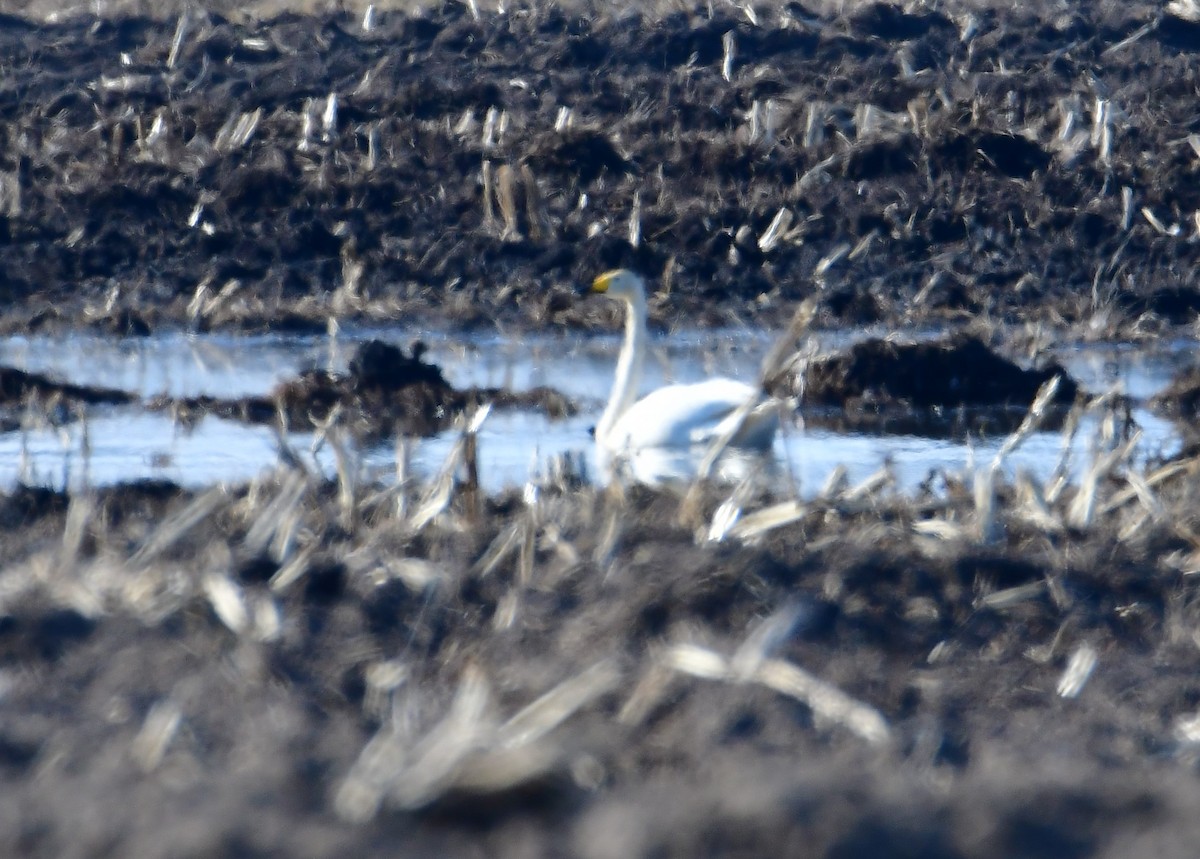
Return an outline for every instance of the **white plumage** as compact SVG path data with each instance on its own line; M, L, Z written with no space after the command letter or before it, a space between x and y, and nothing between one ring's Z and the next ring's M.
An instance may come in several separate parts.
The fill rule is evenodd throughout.
M695 383L666 385L637 400L636 396L646 350L646 302L644 282L636 273L621 269L601 274L592 284L591 290L627 303L626 334L619 358L610 400L596 428L596 443L611 452L633 452L649 448L676 448L707 444L726 434L740 423L730 440L731 446L746 448L769 448L779 425L778 403L771 401L763 402L760 390L754 386L731 379L718 377Z
M710 443L724 434L731 428L738 409L759 394L753 386L726 378L716 378L692 384L674 384L655 390L628 408L619 418L604 442L612 449L636 449L648 447L678 447ZM777 410L769 403L751 412L731 443L741 447L765 447L771 444L778 423Z

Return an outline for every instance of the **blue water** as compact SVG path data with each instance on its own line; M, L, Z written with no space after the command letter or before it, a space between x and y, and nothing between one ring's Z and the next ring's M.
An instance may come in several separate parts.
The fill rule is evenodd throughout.
M300 370L316 366L343 370L357 342L373 335L405 346L418 336L430 347L427 360L437 362L453 384L521 388L549 384L578 401L581 414L555 422L531 413L495 412L479 433L480 478L489 492L522 484L545 469L550 458L572 452L584 461L593 477L604 474L588 434L604 405L619 344L618 336L490 336L465 343L432 332L358 331L338 338L167 334L150 338L120 339L85 336L0 338L0 363L52 375L69 382L119 388L143 397L211 395L227 397L263 393ZM167 414L127 408L95 410L86 422L0 434L0 486L23 480L54 486L100 484L145 477L170 479L191 486L247 480L278 464L277 442L271 430L209 417L190 429L175 425ZM756 467L808 495L818 491L835 469L844 467L852 484L888 464L900 491L911 490L939 470L954 472L989 463L1005 439L1001 436L966 440L837 432L798 425L786 427L767 460L723 463L734 474ZM765 333L741 332L678 332L654 341L643 384L647 390L668 381L690 381L718 374L752 379L773 339ZM1118 383L1137 401L1153 396L1192 355L1191 343L1177 342L1150 351L1129 346L1065 346L1056 356L1087 389L1098 393ZM1021 468L1043 478L1055 468L1063 441L1058 433L1037 433L1006 461L1009 473ZM1143 432L1140 457L1170 456L1180 445L1173 426L1139 406L1132 416ZM453 431L409 444L412 472L418 477L436 474L457 438ZM646 457L632 469L644 479L686 478L695 461L672 454ZM386 480L395 470L396 446L391 442L357 452L365 474ZM333 457L327 445L314 450L312 435L296 433L287 441L313 468L333 473ZM1081 430L1072 451L1076 472L1087 465L1095 423ZM853 339L854 333L827 335L822 346Z

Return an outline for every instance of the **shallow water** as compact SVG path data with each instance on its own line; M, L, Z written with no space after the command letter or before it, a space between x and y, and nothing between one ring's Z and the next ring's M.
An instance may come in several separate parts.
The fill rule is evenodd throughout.
M140 340L84 336L0 339L0 363L83 384L125 389L143 397L213 395L227 397L263 393L300 370L318 365L343 370L356 343L373 335L406 346L412 337L393 331L361 331L338 338L169 334ZM0 434L0 486L22 480L55 486L101 484L144 477L169 479L190 486L251 478L279 461L273 431L208 416L191 429L177 426L164 414L114 408L95 412L87 424ZM439 363L452 384L525 388L537 385L554 386L578 402L581 414L561 422L522 412L493 413L478 435L481 479L489 491L522 484L545 468L550 457L576 453L594 477L601 473L588 432L603 408L619 343L619 337L489 336L467 341L423 333L431 361ZM854 483L888 464L901 490L911 490L940 470L953 472L989 462L1004 442L1003 436L956 440L918 436L842 433L796 425L786 428L767 458L736 459L724 464L736 475L753 467L810 495L841 465ZM655 339L643 382L646 390L668 381L693 381L716 373L751 378L772 341L768 335L740 332L682 332ZM1121 346L1065 347L1056 356L1089 391L1100 392L1119 382L1136 401L1143 401L1162 388L1177 369L1191 361L1190 344L1178 342L1149 351ZM1047 476L1057 464L1062 444L1059 433L1037 433L1008 459L1007 468ZM1180 443L1172 425L1139 406L1132 416L1143 431L1140 457L1168 456ZM419 477L436 473L455 442L454 431L410 444L411 468ZM632 468L641 479L684 477L695 465L695 459L674 454L643 456ZM385 477L395 469L395 446L390 443L360 451L365 471ZM334 463L328 448L313 449L311 434L292 434L288 442L316 467L331 473ZM1072 451L1075 473L1086 467L1095 424L1083 428ZM835 334L822 345L854 339L854 334Z

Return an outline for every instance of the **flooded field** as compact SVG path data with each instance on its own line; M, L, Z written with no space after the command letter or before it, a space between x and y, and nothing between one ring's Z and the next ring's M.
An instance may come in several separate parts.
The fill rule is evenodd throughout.
M0 1L0 808L0 855L33 857L774 856L1072 859L1196 855L1200 797L1200 342L1200 124L1195 107L1200 14L1194 2L597 4L592 2L275 4ZM763 454L727 451L701 480L705 450L651 450L612 470L593 444L617 365L623 307L579 288L615 266L642 274L649 353L639 391L727 374L779 408L780 432Z
M343 372L356 345L388 331L343 332L339 337L183 335L126 339L86 335L0 338L0 364L83 386L108 386L129 393L143 405L105 407L83 421L52 427L35 425L0 434L0 482L79 488L138 479L164 479L190 487L249 480L279 465L279 450L273 430L211 415L181 423L167 409L148 410L144 404L161 397L262 396L306 368L321 367ZM604 472L590 435L612 384L618 340L577 335L467 338L423 332L429 358L455 386L523 390L547 385L578 405L577 414L556 418L526 410L491 414L479 433L479 478L489 494L520 486L548 471L554 459L569 456L589 477L604 482ZM899 492L910 494L937 474L963 475L990 462L1006 439L1001 431L987 431L987 410L981 410L975 425L954 428L930 418L924 435L918 422L891 432L838 431L824 412L800 410L789 422L768 456L741 462L741 469L761 468L767 485L782 493L795 486L801 496L813 496L839 468L855 483L887 466ZM1115 387L1132 399L1131 419L1142 432L1138 462L1166 460L1182 447L1178 428L1147 405L1191 359L1192 343L1181 341L1157 349L1101 346L1063 347L1055 357L1095 397ZM753 379L773 339L768 332L683 331L656 340L643 384L646 391L670 382L692 382L717 374ZM1059 432L1033 434L1008 463L1009 475L1023 469L1044 480L1057 466L1064 446ZM698 456L694 452L647 452L633 465L642 483L687 482L694 474ZM432 437L409 439L406 453L415 479L432 479L461 434L449 428ZM394 480L397 440L389 438L356 450L365 478ZM291 432L287 439L296 450L310 452L312 466L331 479L335 472L334 454L310 433ZM1095 420L1084 426L1071 447L1074 476L1087 470ZM870 336L872 331L824 333L810 348L833 350Z

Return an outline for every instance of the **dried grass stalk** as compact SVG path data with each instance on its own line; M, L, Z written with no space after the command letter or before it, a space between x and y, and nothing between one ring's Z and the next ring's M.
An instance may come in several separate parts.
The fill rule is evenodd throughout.
M1193 475L1200 471L1200 457L1193 457L1188 459L1169 463L1157 469L1149 475L1145 477L1144 484L1146 490L1151 490L1166 481L1184 474ZM1132 500L1141 496L1142 491L1132 486L1116 493L1104 504L1100 507L1098 512L1103 516L1123 506Z
M287 527L288 523L298 518L298 509L308 485L307 477L299 473L288 471L274 499L261 509L242 541L243 550L252 557L264 554L275 536Z
M859 483L845 491L841 498L845 502L856 502L873 498L883 489L893 483L895 478L889 466L885 465Z
M361 821L371 818L385 799L401 810L414 810L427 806L452 791L481 793L508 790L546 773L560 760L556 749L543 742L548 734L579 710L615 688L621 676L613 661L604 660L551 690L498 726L494 719L490 687L480 667L468 666L452 704L445 717L414 745L393 728L381 732L365 748L335 796L336 811L346 820ZM407 669L397 663L383 664L372 679L378 690L377 706L400 683L407 679Z
M227 153L239 148L246 146L253 137L262 118L262 109L260 107L251 113L233 113L218 132L213 142L213 148L219 153Z
M182 509L165 519L130 559L130 567L142 567L158 557L216 511L226 496L224 486L216 486L197 497Z
M317 547L307 546L294 554L292 558L272 575L269 583L272 591L277 594L281 594L305 576L312 565L312 558Z
M1110 46L1101 52L1101 57L1107 57L1137 42L1158 28L1161 19L1157 17L1135 31L1124 39ZM1168 5L1168 13L1174 3L1185 7L1188 3L1195 4L1197 0L1173 0Z
M449 711L442 721L412 750L410 765L395 779L388 793L389 799L400 809L409 810L422 807L437 799L451 786L463 761L476 748L490 726L492 705L491 688L479 666L470 665L465 672Z
M1099 504L1097 496L1100 483L1120 464L1126 462L1141 439L1142 432L1139 428L1125 444L1114 450L1098 454L1094 459L1092 465L1085 474L1080 486L1068 509L1067 522L1074 528L1089 528L1092 524Z
M799 605L788 605L774 612L754 627L734 654L730 662L730 667L735 678L742 680L748 680L755 676L762 664L791 636L797 625L802 613Z
M485 159L482 163L481 176L482 180L483 208L483 222L486 229L491 230L497 225L494 204L496 192L494 172L492 162Z
M484 553L472 567L469 575L476 577L485 577L491 574L513 551L517 547L519 539L523 533L523 523L510 523L497 535Z
M928 537L932 537L945 542L961 541L978 534L978 529L968 527L960 523L954 522L939 518L914 521L912 527L914 533Z
M528 164L521 164L521 179L525 194L526 214L530 236L534 241L540 241L549 237L550 231L550 221L542 194L536 178Z
M252 604L250 633L254 639L263 642L269 642L277 640L282 631L282 615L278 605L271 597L261 594Z
M222 573L209 573L203 580L203 589L214 611L225 626L239 636L249 628L250 616L242 589L226 575Z
M495 148L497 141L496 139L499 114L495 107L490 107L485 115L482 131L481 147L485 150L489 150Z
M330 92L326 99L324 108L321 119L324 138L328 140L332 138L336 132L337 128L339 101L336 92Z
M170 50L167 58L166 65L169 70L175 67L190 26L190 15L189 10L185 9L179 17L172 41Z
M850 243L842 243L834 248L831 252L821 259L814 268L813 276L816 281L822 282L832 267L848 256L853 247Z
M1074 650L1062 675L1057 685L1057 694L1064 698L1075 698L1080 694L1093 673L1098 661L1098 654L1094 647L1085 641Z
M776 214L768 227L760 237L758 241L758 246L764 253L772 250L777 244L790 226L793 219L793 214L787 207L781 207Z
M982 543L988 544L998 541L1003 533L997 518L996 480L998 475L998 468L986 468L977 470L974 476L975 538Z
M408 526L414 533L422 530L435 518L448 509L453 496L456 470L463 463L467 438L476 435L490 413L492 406L488 403L476 409L466 418L463 433L448 453L437 477L427 487L413 514Z
M385 717L393 694L409 679L411 672L409 666L398 660L388 660L371 664L367 669L364 676L365 688L363 707L366 714L382 721Z
M182 719L182 712L179 706L168 698L157 702L150 708L140 730L133 740L130 751L134 761L142 772L149 773L157 769L161 763Z
M642 676L617 715L618 722L624 725L640 725L655 707L664 699L674 673L660 658L654 658Z
M60 571L72 571L77 563L82 542L95 511L95 503L93 497L86 493L73 493L68 506L61 545L58 556L57 565Z
M516 200L516 180L515 173L509 165L503 163L496 172L496 192L497 200L504 222L501 238L505 240L517 240L521 238L519 230Z
M734 495L718 506L714 514L705 539L709 542L720 542L724 540L741 515L741 505Z
M1046 591L1046 581L1039 580L993 592L980 597L977 601L978 606L997 611L1004 611L1038 598Z
M760 389L765 391L773 388L784 371L795 344L807 331L816 313L816 303L808 299L797 308L787 330L775 343L765 357L760 373ZM700 482L708 479L716 462L728 447L732 440L742 429L746 421L753 412L766 408L779 408L783 403L776 401L763 403L756 395L740 406L725 433L711 443L700 464L692 495Z
M357 515L357 488L360 463L346 442L343 434L339 428L335 427L328 430L328 439L334 454L335 470L337 475L338 491L337 495L340 525L347 530L353 532L355 528Z
M751 540L771 531L794 523L804 518L809 511L809 506L797 501L785 501L741 516L739 520L731 524L727 531L727 536L742 540Z
M496 735L496 744L506 747L524 746L539 740L580 710L617 687L623 676L613 660L602 660L579 674L563 682L518 712L499 728Z
M19 218L22 213L22 190L19 172L14 171L0 171L0 214L12 218Z
M674 671L703 679L716 680L729 680L731 676L728 660L724 656L711 649L690 643L679 643L668 647L663 656L663 664Z
M454 791L478 794L494 794L514 789L543 777L559 763L561 757L558 750L548 745L536 745L511 748L488 749L464 759L456 774L453 785Z
M1166 5L1165 9L1168 14L1188 22L1195 23L1200 23L1200 0L1170 0Z
M1030 408L1017 430L1008 436L997 453L992 465L993 470L1001 468L1005 459L1041 427L1047 417L1049 406L1053 402L1061 383L1061 376L1055 375L1040 387Z
M885 744L890 738L890 729L884 717L874 708L851 697L836 687L783 660L771 659L760 666L755 676L756 681L776 691L804 702L818 719L842 726L873 745Z
M823 143L825 139L825 131L824 127L827 107L823 102L810 102L807 107L805 123L805 131L802 144L805 149L810 149Z
M1016 477L1016 489L1019 502L1012 511L1015 517L1031 524L1047 533L1060 533L1066 528L1062 519L1046 502L1042 490L1027 473L1021 472Z
M641 209L640 192L635 191L631 208L628 227L628 241L631 247L638 248L640 244L641 234Z

